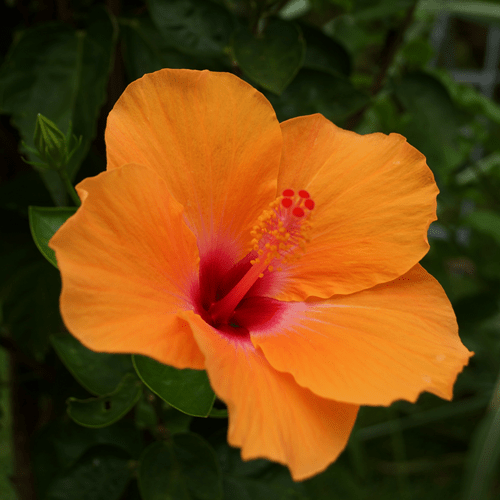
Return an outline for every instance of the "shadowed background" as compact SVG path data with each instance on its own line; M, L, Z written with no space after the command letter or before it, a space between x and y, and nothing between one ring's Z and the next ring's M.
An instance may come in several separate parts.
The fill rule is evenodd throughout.
M155 500L160 498L213 500L282 499L500 499L500 108L499 104L500 4L494 1L380 0L113 0L102 2L88 0L26 1L4 0L0 10L0 500ZM286 469L263 460L241 463L238 451L227 447L224 408L212 399L204 377L196 373L185 391L162 398L154 381L175 380L175 370L153 367L140 357L135 364L154 382L135 391L130 358L95 355L66 335L58 312L59 272L38 252L29 230L28 207L72 206L60 178L53 172L38 173L21 159L29 159L37 113L42 113L66 133L70 124L82 143L67 169L74 183L105 170L104 126L108 112L129 82L163 67L230 71L251 83L268 97L280 119L319 112L339 126L360 132L399 132L426 156L441 191L438 200L438 220L429 228L430 252L421 263L441 282L454 306L464 344L476 353L456 383L454 400L449 403L424 393L415 405L399 401L388 408L362 408L345 453L321 475L302 483L293 484ZM195 386L200 391L195 408L189 396ZM215 418L200 418L210 412Z

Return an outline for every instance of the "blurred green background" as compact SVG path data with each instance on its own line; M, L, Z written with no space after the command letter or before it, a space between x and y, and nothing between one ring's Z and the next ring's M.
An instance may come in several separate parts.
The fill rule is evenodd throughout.
M494 1L384 0L137 0L4 0L0 9L0 500L134 500L373 499L500 499L500 493L500 35L500 4ZM338 125L361 133L398 132L425 154L439 186L438 221L429 228L431 250L422 263L442 284L455 307L463 343L476 354L458 379L452 403L424 393L416 404L397 402L389 408L362 408L346 451L325 473L302 483L293 484L286 469L261 459L244 464L225 441L227 422L202 373L179 374L141 358L118 356L92 354L65 333L58 310L59 273L34 246L29 219L39 243L73 210L29 207L65 207L73 204L56 172L37 172L22 159L36 160L31 153L37 113L42 113L66 133L70 125L82 142L67 169L74 183L105 170L104 126L107 114L130 80L164 67L230 71L253 84L271 101L280 120L318 111ZM182 385L184 391L174 394L162 385L166 379ZM196 408L188 395L199 389Z

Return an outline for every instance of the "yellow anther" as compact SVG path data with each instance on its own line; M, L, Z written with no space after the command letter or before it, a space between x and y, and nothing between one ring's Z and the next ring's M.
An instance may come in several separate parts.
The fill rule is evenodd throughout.
M309 239L308 234L310 226L306 217L296 215L290 205L282 202L284 198L279 197L269 205L269 209L262 212L250 233L251 237L250 249L262 258L251 260L252 265L258 264L263 273L266 265L269 271L277 269L277 264L296 260L304 251L306 243ZM304 207L308 209L310 213L311 208Z

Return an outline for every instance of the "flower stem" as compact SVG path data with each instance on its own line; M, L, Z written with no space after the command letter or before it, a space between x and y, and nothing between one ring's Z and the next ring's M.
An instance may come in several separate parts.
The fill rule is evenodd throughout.
M72 200L77 207L81 205L81 202L79 197L69 177L65 168L60 168L58 172L63 183L66 189Z

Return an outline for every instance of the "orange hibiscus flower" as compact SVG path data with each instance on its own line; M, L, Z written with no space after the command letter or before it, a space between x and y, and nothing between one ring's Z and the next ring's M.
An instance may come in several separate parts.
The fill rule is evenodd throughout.
M108 170L76 186L83 204L51 240L62 275L61 311L67 328L86 346L96 351L143 354L178 368L206 369L214 392L227 404L229 416L228 443L241 448L242 459L264 457L287 465L296 481L322 471L345 447L360 405L388 405L399 398L414 401L423 390L450 400L455 379L472 354L460 343L452 307L441 287L418 263L428 250L427 228L435 218L437 187L423 156L397 134L360 135L340 129L320 115L305 116L279 123L269 102L258 91L231 74L164 69L130 84L109 115L106 133Z

